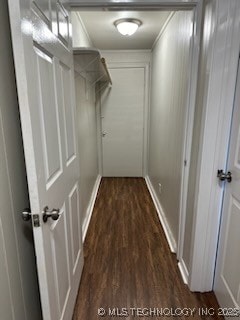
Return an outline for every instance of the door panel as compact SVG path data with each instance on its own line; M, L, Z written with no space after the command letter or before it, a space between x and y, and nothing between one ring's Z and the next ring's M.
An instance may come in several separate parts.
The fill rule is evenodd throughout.
M68 236L67 236L66 213L65 204L61 210L61 214L60 218L58 222L52 222L51 228L51 232L52 240L51 238L52 254L54 259L55 293L58 299L59 310L59 314L64 314L64 307L67 302L67 300L71 287L70 281L69 262L68 247L67 242ZM63 277L62 275L68 275Z
M61 158L62 158L60 141L61 141L60 135L58 113L58 108L56 98L55 82L54 69L54 61L46 54L39 50L41 49L34 48L36 53L37 66L39 91L38 92L39 103L41 122L41 129L43 146L45 169L46 180L48 187L53 182L54 178L62 172L62 164Z
M79 252L79 243L81 243L81 235L80 216L73 213L78 212L79 212L79 194L78 185L76 184L73 189L70 193L69 198L69 211L71 227L71 249L72 255L73 275L75 272L75 270L78 262L80 250Z
M226 184L224 201L223 206L222 220L219 244L214 289L219 302L222 307L231 307L240 308L240 252L239 248L240 240L240 164L239 156L240 148L240 74L238 71L238 77L235 96L235 100L233 116L232 130L230 140L230 144L228 166L228 171L231 171L232 175L232 182Z
M240 225L240 203L232 197L231 197L229 209L228 213L229 219L229 224L227 228L226 234L226 238L225 253L223 259L224 263L222 273L222 280L224 281L229 293L231 293L234 299L236 304L239 304L238 296L239 292L239 283L236 279L236 275L239 271L240 261L240 254L239 247L235 245L240 242L240 233L238 228Z
M103 176L111 176L116 177L120 176L127 177L141 177L143 174L143 132L144 96L144 83L145 79L144 68L109 68L113 82L113 87L102 94L101 113L103 138L102 136L103 159Z
M237 150L236 151L235 161L234 164L236 168L238 168L239 171L240 169L240 127L238 133L238 138L236 146Z
M66 44L68 45L69 43L69 39L70 35L69 30L69 19L68 15L62 5L58 2L56 7L57 13L58 35L61 40Z
M50 14L47 13L47 1L43 0L32 2L28 0L9 0L9 4L13 39L13 44L22 129L31 207L32 214L39 216L39 225L34 225L33 229L41 298L44 320L67 320L71 319L83 265L83 255L81 239L79 193L78 181L79 177L79 158L76 143L76 112L74 96L73 59L71 48L67 48L67 42L63 37L65 28L69 29L67 12L59 2L58 8L64 16L64 21L56 18L57 14L56 2L52 1ZM50 210L59 209L59 220L48 219L43 222L43 210L47 205ZM40 10L51 20L51 24L47 23ZM56 23L61 32L61 36L56 31Z
M45 22L50 24L51 20L51 0L35 0L33 2L40 11L42 14L43 18L45 21Z
M75 155L76 157L76 146L74 134L74 116L70 109L69 108L72 104L72 99L71 94L73 90L72 91L71 84L71 71L68 67L63 64L60 65L61 71L61 75L62 95L64 118L65 137L66 149L66 162L69 162Z

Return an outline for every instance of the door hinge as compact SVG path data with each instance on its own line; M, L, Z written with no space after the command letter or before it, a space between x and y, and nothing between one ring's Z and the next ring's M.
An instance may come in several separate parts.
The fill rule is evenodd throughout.
M187 160L184 160L184 165L186 168L187 164Z

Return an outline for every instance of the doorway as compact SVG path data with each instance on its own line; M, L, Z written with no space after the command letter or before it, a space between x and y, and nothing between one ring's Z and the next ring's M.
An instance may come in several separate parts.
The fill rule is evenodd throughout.
M197 44L192 33L196 28L196 13L191 10L183 11L135 10L122 10L106 11L99 8L84 8L84 10L72 11L73 31L73 43L76 50L82 47L97 47L106 61L109 71L117 80L112 86L99 91L96 100L96 111L98 122L98 130L99 168L102 176L143 176L146 180L150 191L158 210L159 217L163 226L172 252L178 253L179 265L185 282L188 281L188 272L181 266L185 219L185 200L187 189L194 110L194 94L196 82L198 59L198 53L195 46ZM130 38L119 37L114 24L115 20L128 16L135 17L143 21L136 34L136 38ZM142 87L146 91L137 104L139 109L144 102L143 111L131 113L128 102L121 103L130 93L139 98L143 93ZM128 70L131 76L121 79L125 92L121 91L117 77ZM141 84L131 78L144 67ZM126 119L133 122L129 124L130 131L125 130ZM154 33L150 39L148 25L152 26ZM110 132L113 128L117 133L113 139ZM142 128L135 130L140 118ZM145 34L148 41L146 45L142 38ZM121 166L126 168L117 172L116 168ZM110 121L104 115L105 109L112 114L106 114ZM117 119L123 127L116 127ZM189 78L193 78L190 87ZM140 74L136 77L140 81ZM128 146L122 142L127 141Z

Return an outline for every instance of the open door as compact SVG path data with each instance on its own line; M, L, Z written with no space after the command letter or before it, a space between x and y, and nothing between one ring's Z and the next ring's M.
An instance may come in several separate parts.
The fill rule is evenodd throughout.
M232 122L232 127L231 132L227 174L219 173L220 183L226 183L224 199L223 204L222 219L218 249L215 278L214 290L221 307L223 307L222 314L227 319L237 319L240 315L240 274L239 270L240 266L240 252L239 248L240 240L240 161L240 72L238 66L238 74L235 95L235 99Z
M61 1L45 0L8 0L9 6L18 93L24 146L34 235L42 308L44 320L67 320L71 319L83 265L82 239L80 222L79 201L79 159L77 149L76 137L73 65L73 58L71 48L71 34L68 13Z

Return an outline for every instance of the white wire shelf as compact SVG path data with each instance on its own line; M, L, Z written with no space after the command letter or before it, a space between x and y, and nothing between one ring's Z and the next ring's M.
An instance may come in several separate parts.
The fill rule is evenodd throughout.
M112 85L111 77L107 67L105 59L101 55L100 51L95 48L82 47L73 49L74 59L74 63L75 71L84 77L93 85L99 83L101 87L107 87L108 85Z

